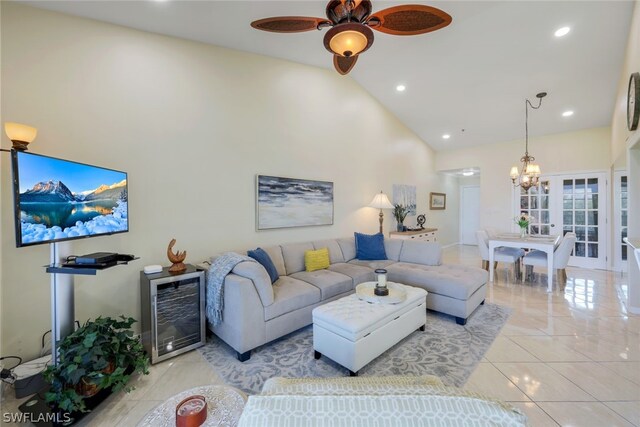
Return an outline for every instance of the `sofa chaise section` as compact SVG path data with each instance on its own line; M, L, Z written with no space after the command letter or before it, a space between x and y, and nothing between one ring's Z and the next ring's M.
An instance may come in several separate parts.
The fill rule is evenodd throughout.
M387 267L389 280L413 286L420 287L428 291L427 302L427 308L436 311L454 316L458 324L465 325L468 318L479 305L483 304L486 296L486 285L488 278L487 272L481 268L459 265L441 264L441 249L438 243L407 241L403 245L399 257L399 262Z

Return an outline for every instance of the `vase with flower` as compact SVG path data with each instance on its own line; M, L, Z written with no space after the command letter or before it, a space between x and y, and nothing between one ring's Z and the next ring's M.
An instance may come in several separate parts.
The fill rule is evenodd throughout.
M516 225L517 224L520 228L520 238L525 238L527 234L528 228L530 224L533 220L534 218L531 216L525 213L521 213L520 215L515 218Z
M404 231L404 227L403 223L405 219L409 212L409 208L401 204L395 204L394 206L393 215L396 220L397 224L397 231L400 232Z

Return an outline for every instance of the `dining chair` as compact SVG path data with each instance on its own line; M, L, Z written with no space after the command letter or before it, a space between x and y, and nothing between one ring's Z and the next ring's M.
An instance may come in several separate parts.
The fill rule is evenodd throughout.
M513 264L514 270L514 274L517 280L521 280L521 273L520 260L524 255L524 250L517 248L499 247L495 249L494 256L494 268L496 268L498 262L501 262ZM476 233L477 236L478 246L482 260L482 268L488 271L490 266L489 263L489 249L488 245L489 235L485 230L478 230Z
M554 251L553 258L553 266L559 283L566 283L567 278L566 269L569 259L577 238L575 233L566 233ZM529 281L533 273L533 266L543 267L547 268L547 255L544 251L534 250L525 255L523 259L523 263L525 266L525 277Z

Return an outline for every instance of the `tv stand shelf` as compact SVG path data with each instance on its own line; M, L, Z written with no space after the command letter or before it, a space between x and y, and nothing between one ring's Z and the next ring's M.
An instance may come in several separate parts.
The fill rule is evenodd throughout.
M135 258L129 261L117 261L115 264L102 267L80 267L62 266L61 264L45 265L46 271L47 273L58 274L85 275L96 275L97 271L101 270L105 270L109 268L121 265L126 265L130 262L139 259L139 257L135 257Z

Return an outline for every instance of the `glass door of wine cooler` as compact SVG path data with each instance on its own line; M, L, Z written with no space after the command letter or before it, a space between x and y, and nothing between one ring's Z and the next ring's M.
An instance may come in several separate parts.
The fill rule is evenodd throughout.
M205 323L203 314L204 310L204 285L203 274L200 272L152 282L151 292L152 308L152 320L153 358L160 361L183 352L203 345L205 341Z

